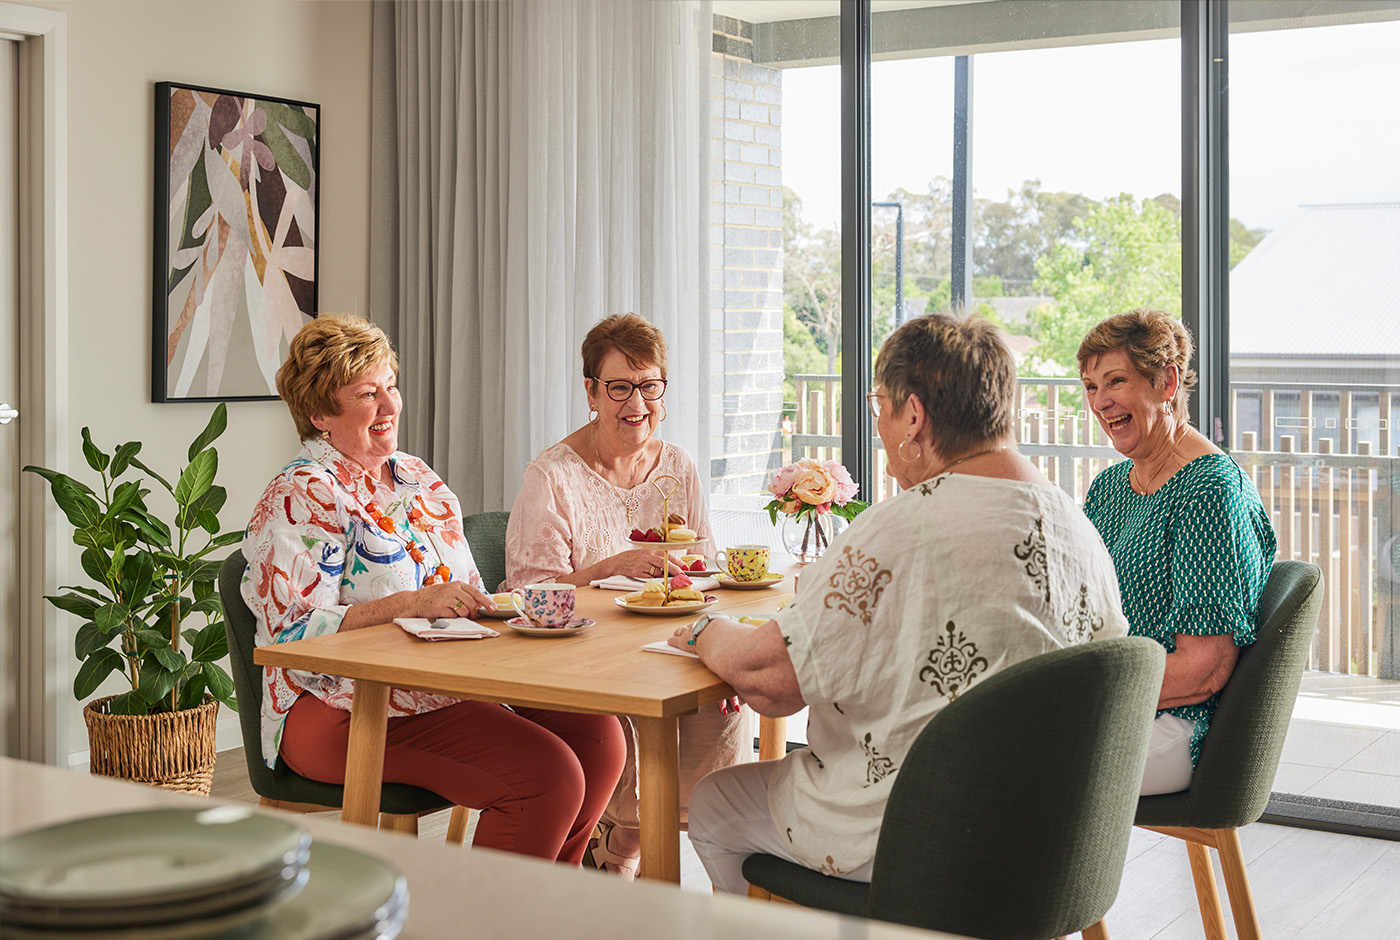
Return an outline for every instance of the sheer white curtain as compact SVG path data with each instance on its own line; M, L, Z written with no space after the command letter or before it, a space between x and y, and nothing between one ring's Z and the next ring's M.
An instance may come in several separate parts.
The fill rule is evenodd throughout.
M467 512L511 506L527 461L587 419L579 350L587 330L604 315L634 311L662 327L669 344L668 418L660 434L685 447L708 476L709 346L708 264L710 3L553 0L546 2L380 2L375 9L371 251L372 317L389 331L399 350L405 407L400 446L427 459L459 495Z

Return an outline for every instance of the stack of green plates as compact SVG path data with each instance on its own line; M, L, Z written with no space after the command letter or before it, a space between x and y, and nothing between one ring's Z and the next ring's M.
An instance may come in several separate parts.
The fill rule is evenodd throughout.
M0 933L15 938L64 936L73 940L207 940L236 937L242 940L368 940L396 936L407 914L407 892L403 879L384 862L336 845L312 844L310 836L290 822L239 807L219 806L193 810L163 810L84 818L0 840Z

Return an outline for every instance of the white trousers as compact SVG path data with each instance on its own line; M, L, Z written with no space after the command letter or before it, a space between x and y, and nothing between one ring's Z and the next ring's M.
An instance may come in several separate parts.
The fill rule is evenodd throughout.
M742 863L747 856L759 853L773 855L802 865L791 853L789 845L772 820L768 802L768 785L776 761L762 761L723 768L707 776L696 785L690 800L689 838L716 891L743 894L749 886L742 873ZM840 877L847 880L869 882L873 864L867 864Z
M751 854L767 854L803 864L791 854L789 845L774 823L768 806L768 786L776 761L764 761L725 767L710 774L697 783L690 798L689 837L716 890L732 893L746 893L748 885L742 874L742 861ZM1173 715L1163 715L1154 720L1141 792L1142 796L1181 791L1189 787L1192 769L1189 746L1195 723ZM840 877L855 881L870 882L872 862Z
M1195 723L1174 715L1165 714L1156 718L1153 725L1144 775L1140 791L1141 795L1154 795L1181 791L1189 787L1193 770L1190 753L1190 743Z

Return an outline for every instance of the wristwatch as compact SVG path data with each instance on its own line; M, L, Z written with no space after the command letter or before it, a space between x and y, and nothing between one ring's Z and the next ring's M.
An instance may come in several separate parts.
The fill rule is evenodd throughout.
M700 634L709 624L714 619L713 615L707 614L703 614L692 624L690 636L686 645L694 646Z

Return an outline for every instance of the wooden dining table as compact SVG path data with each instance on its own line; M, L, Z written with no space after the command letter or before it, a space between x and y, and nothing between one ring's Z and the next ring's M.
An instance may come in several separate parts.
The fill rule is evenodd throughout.
M641 877L680 883L678 718L718 703L735 692L695 658L644 651L643 645L668 638L680 625L689 623L699 614L644 615L617 607L618 592L586 587L578 589L576 615L596 621L584 630L565 636L537 637L516 633L502 621L480 620L500 631L500 636L481 640L424 641L391 623L351 631L256 648L253 658L257 664L342 676L355 680L349 735L342 820L372 827L378 819L390 688L435 692L468 699L577 712L635 716L638 733L639 808L641 835ZM796 568L786 568L784 582L759 590L712 589L717 601L709 610L735 616L772 614L790 592ZM785 752L785 722L781 719L760 720L760 759L777 758Z

